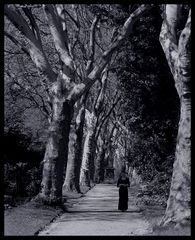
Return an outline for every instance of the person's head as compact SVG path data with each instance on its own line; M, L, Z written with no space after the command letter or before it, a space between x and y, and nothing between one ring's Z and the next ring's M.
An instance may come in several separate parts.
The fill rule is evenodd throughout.
M120 177L125 178L126 176L126 175L125 171L122 171L120 175Z

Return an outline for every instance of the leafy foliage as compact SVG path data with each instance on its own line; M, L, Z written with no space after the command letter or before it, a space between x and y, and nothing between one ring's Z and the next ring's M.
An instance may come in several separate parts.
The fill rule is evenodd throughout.
M148 183L151 191L167 196L170 184L173 165L179 114L179 100L174 86L174 82L162 50L158 39L162 20L159 13L159 9L155 8L137 21L135 25L133 34L127 40L118 53L116 64L117 68L112 70L117 76L119 88L122 96L126 103L121 106L121 110L124 124L128 127L133 136L129 141L128 154L127 158L131 165L136 168L142 179ZM116 15L122 18L128 11L127 6L124 15Z
M9 131L5 132L4 139L4 183L5 191L4 189L6 195L10 195L14 197L21 196L29 196L31 197L37 194L39 190L41 178L41 166L40 164L43 158L43 150L38 149L33 149L32 145L32 141L31 137L26 135L18 130L14 129L9 129Z

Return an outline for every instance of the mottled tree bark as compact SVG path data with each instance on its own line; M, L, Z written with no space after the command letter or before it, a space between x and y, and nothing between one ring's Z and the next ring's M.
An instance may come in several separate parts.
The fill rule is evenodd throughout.
M95 136L96 130L94 130L93 135L92 135L88 144L89 144L90 152L88 156L89 156L89 170L90 182L93 183L95 182L95 178L94 180L95 174L95 161L96 147L96 143Z
M76 119L75 126L75 131L73 131L72 136L73 139L70 140L69 150L70 154L69 153L67 168L65 181L63 187L65 191L75 191L79 193L81 192L80 187L80 174L82 158L83 136L83 131L85 119L85 104L87 96L86 94L82 100L82 104Z
M87 133L84 142L83 152L82 161L81 172L80 179L80 183L83 187L85 185L89 187L90 187L90 178L91 180L90 173L90 168L91 168L93 163L89 161L92 161L92 154L94 141L95 137L95 134L94 129L95 131L96 118L94 115L88 112L87 111L86 117Z
M51 123L49 127L48 133L49 135L43 162L43 169L41 187L40 191L39 196L45 203L52 204L61 204L62 198L62 193L63 177L66 166L68 154L68 147L70 127L72 116L72 107L69 102L68 102L62 98L55 96L53 99L53 114Z
M104 181L104 177L105 165L105 157L106 149L104 145L106 143L102 143L104 144L101 144L99 153L98 153L96 161L95 177L95 182L98 183L100 183Z
M170 5L166 4L166 18L163 23L160 36L160 40L172 73L175 81L175 85L180 99L180 117L176 149L175 160L173 168L173 172L169 197L165 214L160 224L166 224L170 222L174 222L180 224L190 220L191 216L191 90L190 86L191 74L191 51L190 47L191 39L191 10L190 10L187 22L178 39L176 35L176 26L179 20L181 6L177 5Z
M85 106L82 106L82 109L80 110L79 121L77 124L76 133L77 139L75 149L75 167L74 171L75 177L75 187L77 191L77 192L81 192L80 187L80 175L82 159L83 147L83 133L84 129L85 115Z
M33 16L31 12L29 12L28 18L32 20L31 21L34 32L30 28L28 23L22 15L15 11L10 8L5 4L4 7L4 13L7 17L12 23L28 40L30 46L29 49L25 49L25 47L23 46L18 46L26 53L30 56L33 62L38 69L53 83L56 79L56 75L54 71L53 71L44 51L42 45L39 29ZM15 44L19 43L12 35L12 38Z
M68 154L68 159L67 166L65 174L65 179L63 185L63 195L64 193L64 192L73 191L77 191L75 187L75 174L74 176L75 163L74 158L75 160L75 148L76 138L76 133L74 127L76 125L72 124L71 123L71 128L69 137Z
M44 160L41 188L39 196L45 202L56 204L61 204L62 200L62 192L63 180L64 174L66 170L68 157L68 150L70 129L74 106L74 102L67 99L67 95L71 90L74 85L75 75L75 70L74 66L69 50L66 46L69 40L65 33L64 25L59 24L61 16L63 18L61 10L61 5L56 6L56 8L52 5L49 4L44 6L45 16L48 22L53 39L55 48L58 53L63 64L62 68L58 74L57 81L53 83L50 92L52 105L52 118L51 123L49 129L49 136L45 153Z
M81 185L87 184L87 186L90 186L90 181L94 182L94 177L95 169L94 162L96 147L96 143L97 139L94 137L96 137L96 133L98 121L99 114L101 113L102 104L103 104L106 87L107 79L107 73L108 75L107 69L105 69L102 75L101 82L101 88L97 97L95 104L93 108L93 112L90 114L88 114L88 123L86 124L87 128L87 134L85 140L83 155L83 165L81 165L86 167L82 169Z

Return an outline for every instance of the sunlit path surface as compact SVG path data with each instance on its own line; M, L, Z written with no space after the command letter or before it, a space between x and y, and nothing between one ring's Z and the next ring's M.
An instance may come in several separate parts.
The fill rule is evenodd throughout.
M151 228L148 223L144 218L139 208L135 204L135 200L130 189L129 198L129 209L125 212L118 211L118 189L115 185L105 184L98 184L85 195L78 203L74 204L72 208L70 208L68 213L66 213L61 216L39 233L40 236L49 235L56 235L60 236L69 235L73 236L84 235L125 235L146 235L151 233Z

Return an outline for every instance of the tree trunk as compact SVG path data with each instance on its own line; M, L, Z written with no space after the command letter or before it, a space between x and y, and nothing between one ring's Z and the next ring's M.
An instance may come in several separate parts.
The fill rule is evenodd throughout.
M78 127L76 129L77 139L77 143L75 147L75 163L76 161L74 172L75 170L75 184L76 188L80 193L80 175L82 159L83 145L83 134L85 118L85 107L84 105L80 111L80 116L79 121L77 125Z
M83 130L85 118L85 106L83 105L80 110L76 120L76 131L72 134L73 138L73 139L70 140L69 148L69 152L71 152L69 155L67 168L65 181L64 184L64 190L67 191L75 191L79 193L81 192L79 178L80 180L80 173L82 158L82 148Z
M174 222L181 223L186 221L190 219L191 213L191 92L188 80L180 84L182 85L180 100L180 117L176 149L175 160L173 168L173 172L169 198L167 203L167 207L166 211L165 216L162 221L165 224L171 221ZM189 59L183 59L183 63L189 65L184 69L182 65L178 66L178 76L183 82L187 75L190 77L190 63ZM184 58L184 55L179 57Z
M43 168L41 188L39 196L45 203L52 204L57 204L61 203L62 199L62 193L63 177L67 162L68 152L68 147L70 127L73 111L73 106L67 101L63 98L61 98L57 95L54 95L52 103L53 103L52 109L53 113L51 124L50 124L48 134L49 135L47 144L43 164L44 162Z
M163 218L164 225L170 221L178 223L183 223L187 220L190 220L191 212L191 178L190 174L191 158L191 143L190 139L191 133L191 114L190 99L181 99L181 113L178 133L176 151L176 157L173 168L173 172L169 198L167 203L167 207L164 219Z
M172 25L172 22L176 25L178 15L176 11L179 9L177 5L166 5L166 14L171 17L170 19L177 19L170 22L168 17L166 19L167 21L163 23L161 31L160 40L173 75L174 76L175 84L180 100L180 117L176 149L175 160L173 168L173 172L170 191L165 214L160 224L166 224L170 222L173 222L181 224L191 219L191 90L190 86L191 76L191 51L190 47L191 39L191 10L189 13L188 19L184 29L182 31L178 40L173 41L174 37L168 37L168 27L174 30ZM175 16L173 15L174 13L173 8L175 8ZM174 43L178 42L178 46Z
M75 151L76 137L77 139L76 133L74 129L74 125L72 126L71 127L69 139L68 152L68 159L66 171L64 184L63 185L63 194L64 192L73 191L77 191L75 187L75 177L74 173L75 165Z
M95 178L96 183L99 183L104 181L104 177L105 165L105 154L106 150L104 146L101 146L101 149L97 157L96 162L95 177Z
M91 186L90 181L92 179L92 175L91 175L94 170L94 167L92 166L94 163L92 158L94 147L94 138L95 138L94 134L94 130L92 127L90 130L89 128L85 139L83 153L82 163L80 179L80 183L83 187L85 185L89 187Z
M95 128L93 134L91 137L89 143L90 152L88 156L89 158L89 171L90 179L91 183L94 183L95 181L95 159L96 149L96 145L95 132L96 134Z
M87 185L86 186L90 187L90 169L92 165L90 162L91 160L91 156L93 149L95 134L95 130L96 118L93 113L92 115L90 112L86 112L86 121L87 133L84 142L83 152L82 161L81 171L80 178L80 184L83 186Z
M100 151L99 155L96 160L96 181L100 182L104 181L106 167L113 167L114 158L113 154L112 143L113 140L111 139L113 138L116 125L114 124L109 133L107 127L108 129L108 124L106 124L103 130L104 134L102 142L100 146ZM106 164L105 165L105 160L106 152L108 152L108 164ZM112 164L110 165L109 165L110 162Z

